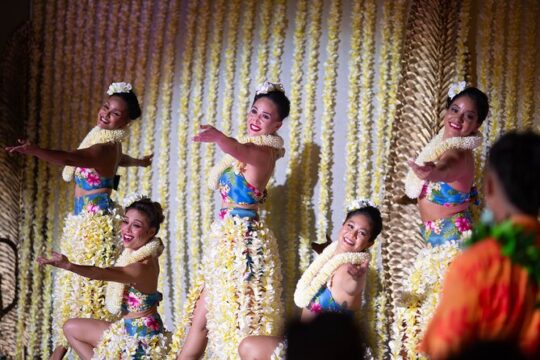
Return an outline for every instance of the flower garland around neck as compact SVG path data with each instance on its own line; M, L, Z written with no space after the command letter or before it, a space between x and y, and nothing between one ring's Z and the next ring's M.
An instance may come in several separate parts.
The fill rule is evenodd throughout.
M208 185L210 189L217 189L219 185L219 178L226 169L232 166L235 168L235 173L240 173L245 164L240 162L229 154L228 154L223 157L221 161L214 166L211 170L208 177ZM260 146L268 146L280 151L278 157L282 157L284 154L284 140L278 135L263 135L259 136L243 136L236 140L241 144L250 143Z
M149 257L159 257L164 248L162 241L156 237L140 248L134 251L130 249L124 249L124 250L116 262L114 266L126 266L140 261ZM116 314L120 313L125 284L111 281L107 283L106 302L106 307L112 314Z
M129 134L129 129L127 126L123 128L119 129L111 130L103 129L97 126L88 133L79 146L78 149L83 149L88 148L96 144L99 144L111 142L120 142L127 138ZM63 170L62 175L64 181L69 182L73 179L73 176L75 172L75 167L71 166L65 166Z
M338 254L334 254L337 247L337 242L332 242L306 270L298 282L296 288L294 295L294 300L296 305L301 308L307 307L312 299L322 286L327 283L332 274L343 264L359 264L371 260L371 255L367 252L347 252Z
M465 137L452 137L447 139L443 139L443 128L422 150L414 162L420 164L427 162L432 162L436 161L446 152L453 149L462 150L472 150L480 146L483 140L482 134L478 133L474 135ZM408 197L412 199L416 198L420 195L424 181L417 177L415 173L409 168L405 181L405 192Z

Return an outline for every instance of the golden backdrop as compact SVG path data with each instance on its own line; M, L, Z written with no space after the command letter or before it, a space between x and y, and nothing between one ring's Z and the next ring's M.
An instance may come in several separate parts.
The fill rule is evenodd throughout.
M539 127L540 64L537 53L540 10L538 0L503 1L383 0L260 0L158 0L150 1L34 0L32 4L28 113L26 137L46 148L74 149L92 125L108 84L114 81L131 81L143 107L142 118L134 122L124 151L133 156L155 153L152 167L123 171L117 199L135 190L149 193L168 210L161 234L167 245L159 284L166 298L161 309L169 326L181 317L183 302L201 256L201 235L209 228L215 212L214 194L205 187L205 175L219 156L213 147L189 141L201 123L214 124L228 134L237 135L245 131L244 119L256 86L266 79L283 82L291 101L291 113L280 132L286 140L287 156L278 163L265 213L281 244L287 311L292 314L292 292L299 274L311 261L310 241L322 242L339 227L346 201L357 197L370 198L384 209L385 230L373 251L372 280L369 287L370 309L367 314L372 329L380 329L371 338L381 346L389 339L396 287L407 264L422 245L416 230L419 223L414 206L398 206L394 200L401 195L405 164L438 130L449 83L465 79L487 92L491 102L491 114L482 127L487 142L476 158L479 177L487 147L501 132L516 128ZM50 351L53 273L38 268L34 257L55 247L65 214L71 210L72 186L61 181L59 168L26 158L22 180L19 257L20 267L16 352L18 358L46 356Z

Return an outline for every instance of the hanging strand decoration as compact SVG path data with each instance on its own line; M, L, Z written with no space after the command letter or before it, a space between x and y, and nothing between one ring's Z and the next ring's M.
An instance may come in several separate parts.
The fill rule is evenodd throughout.
M338 62L339 36L341 17L341 1L333 1L331 4L328 22L328 43L326 48L327 58L324 65L325 71L323 82L323 93L322 97L323 105L323 112L321 120L321 157L319 165L320 187L320 192L318 208L317 240L320 244L326 242L326 234L332 230L328 220L331 216L331 209L332 197L331 188L333 181L332 173L333 157L334 122L336 98L336 86Z
M144 0L139 24L138 37L139 40L137 50L135 64L135 71L131 80L137 95L139 102L143 107L146 102L146 75L149 55L148 50L150 47L150 39L152 32L148 30L154 28L154 3ZM131 123L130 134L128 140L127 153L131 156L137 158L141 157L141 150L140 145L144 143L145 133L140 130L143 125L143 121L135 121ZM127 176L127 180L124 185L119 187L119 198L123 199L128 193L135 192L138 188L140 181L138 174L140 168L134 167L130 167L125 172Z
M356 198L371 198L370 176L371 172L371 154L372 138L371 129L372 107L372 92L374 68L375 45L376 4L375 0L365 0L362 11L363 21L363 34L361 48L361 69L360 86L359 131L359 155L357 183L356 186L357 191ZM381 129L377 129L377 134L382 134Z
M158 10L155 18L156 26L152 43L155 50L151 52L150 63L150 80L145 82L145 96L146 100L144 105L142 118L144 125L144 130L141 137L142 151L142 155L148 155L153 153L154 147L156 141L155 128L157 114L160 79L163 55L163 45L166 32L171 25L167 22L168 6L168 1L160 1ZM150 194L152 185L152 165L142 169L142 177L139 177L138 184L143 194ZM167 258L167 256L162 256L159 261L164 265ZM164 280L164 276L160 276L160 281ZM165 266L161 267L165 270Z
M361 57L357 55L360 54L362 43L362 0L357 0L353 2L351 14L351 26L352 30L351 37L351 48L349 52L349 75L348 98L348 109L347 113L348 119L347 125L346 160L345 193L345 200L344 204L350 203L356 196L356 179L359 173L358 168L358 153L359 149L358 134L359 95L360 91L361 69Z
M288 180L287 197L287 207L286 211L288 220L298 215L301 209L299 198L301 187L301 181L302 177L298 170L301 165L301 155L300 151L301 145L301 122L302 108L303 70L306 48L306 32L308 16L308 4L307 0L301 0L296 3L296 8L294 36L294 47L290 93L291 111L289 118L289 145L288 150L289 156L289 160L287 164L286 175ZM296 254L297 240L299 224L294 221L286 221L285 254ZM295 260L295 256L288 256L284 262L286 269L293 271L287 275L294 278ZM288 260L293 260L290 265ZM309 256L309 253L304 255Z
M31 280L30 264L32 263L32 223L35 215L34 202L35 190L34 186L36 163L35 158L28 157L24 158L23 187L21 195L22 201L22 219L19 231L21 235L19 255L20 263L19 276L19 286L16 332L16 358L24 358L25 348L27 317L29 307ZM37 139L38 107L38 98L43 84L39 83L41 66L44 57L40 47L44 30L44 24L46 17L44 11L45 4L39 2L33 7L30 49L31 58L29 76L28 119L26 126L26 135L34 144Z
M65 198L62 196L59 197L57 191L48 191L46 199L46 213L44 226L45 234L45 238L41 250L42 253L49 254L53 247L55 222L58 217L56 212L57 198ZM52 305L52 297L44 295L41 304L34 301L35 305L43 315L40 332L41 338L40 347L38 352L45 356L49 354ZM54 64L62 63L64 56L66 25L66 21L62 21L57 24L55 35ZM53 99L60 99L64 90L63 85L67 83L65 76L65 70L68 66L54 66L52 90ZM57 112L53 112L51 105L50 122L50 127L58 134L62 134L62 114ZM52 276L51 271L43 271L43 277L42 294L52 294ZM60 176L49 168L48 181L51 189L60 189ZM66 1L62 0L57 2L57 11L56 18L61 19L66 19L67 5ZM48 144L53 147L57 147L60 139L55 139L51 136Z
M273 22L271 27L272 31L271 32L273 36L272 57L268 78L271 81L279 82L281 79L282 57L283 53L288 23L287 16L287 0L275 0Z
M223 44L222 40L224 20L224 16L218 16L212 22L212 34L210 40L210 61L208 75L209 79L208 86L208 99L205 113L206 117L205 123L211 125L215 125L217 121L219 88L219 70L221 62L221 56ZM202 230L204 232L209 231L214 215L214 210L213 191L204 185L201 189L203 193ZM215 146L211 145L205 147L203 174L209 174L214 164ZM225 13L225 4L223 0L216 0L214 4L213 13L218 14ZM238 15L227 12L227 18Z
M524 36L521 37L522 59L520 66L522 70L520 75L521 103L521 110L522 128L530 129L533 127L535 110L537 107L535 104L535 82L530 79L538 79L537 62L537 50L536 41L538 34L537 20L540 16L540 4L535 0L528 0L526 3L527 8L525 12L523 30Z
M319 71L319 53L322 30L322 13L324 4L322 0L311 1L308 32L309 36L309 49L307 57L307 76L305 90L304 117L302 133L302 172L303 180L301 192L300 211L300 227L298 251L300 271L304 271L311 261L311 248L310 243L313 239L313 190L315 182L317 159L313 158L318 156L314 142L314 132L316 112L318 75ZM293 250L287 253L287 281L286 288L288 313L292 313L293 307L292 298L296 283L296 254Z
M180 317L183 308L182 303L185 296L187 287L186 280L185 244L188 238L187 231L187 172L181 171L177 173L176 196L176 216L175 220L176 228L176 234L174 262L175 272L176 278L174 282L174 300L173 304L175 313ZM184 51L182 55L181 75L179 87L182 90L191 88L192 80L192 73L197 5L197 0L190 0L187 5ZM178 146L177 155L177 169L187 169L187 164L189 109L189 91L181 91L179 103L179 108L178 127L176 139Z
M251 60L253 49L253 37L255 26L256 10L256 6L260 2L253 1L249 1L244 4L244 9L242 19L242 38L241 42L243 46L240 58L240 69L238 83L238 99L236 115L237 127L236 134L241 136L246 133L245 115L251 99L250 95L251 77Z
M273 30L271 26L273 18L276 17L272 0L262 0L262 6L261 10L258 14L259 33L258 40L257 66L256 85L261 84L268 78L270 39ZM277 80L269 79L273 82Z
M33 204L35 211L35 217L32 224L33 241L32 258L32 267L30 271L32 273L31 292L31 301L29 314L28 343L28 356L31 358L38 357L39 350L38 343L40 334L39 330L42 319L41 307L43 291L42 286L42 272L34 258L41 253L43 244L46 240L43 235L45 223L45 216L47 192L48 166L44 161L38 161L38 169L36 180L37 185L35 203ZM51 51L45 53L43 71L46 75L43 79L40 85L42 92L41 100L39 132L38 137L38 144L40 147L47 148L50 140L49 123L52 113L52 106L51 102L53 98L52 93L54 67L55 39L55 32L57 27L62 25L54 21L56 13L56 3L46 6L46 18L51 22L47 22L45 34L45 47Z
M234 95L234 80L236 72L237 39L239 32L239 28L237 25L239 22L240 5L240 0L228 1L228 5L226 27L227 31L226 36L226 44L224 72L224 77L223 102L221 118L221 129L224 134L232 134L232 112Z
M169 270L168 264L173 264L175 271L179 271L172 258L171 248L172 242L171 233L169 230L170 222L169 218L171 214L170 209L170 198L169 189L172 184L170 182L170 166L171 132L171 110L173 86L175 71L175 41L178 30L179 12L179 5L177 1L170 1L169 6L168 13L170 17L168 22L167 31L164 39L166 46L164 50L162 79L161 84L161 125L159 141L158 181L158 196L159 202L163 205L165 218L161 228L161 233L160 237L166 241L165 252L164 256L160 256L160 268L167 274L168 286L168 297L172 309L174 309L176 293L173 291L175 284L173 275ZM171 321L175 322L177 315L180 314L175 311L171 311ZM161 258L166 258L162 262ZM160 277L165 278L162 274Z
M201 214L200 193L202 186L200 186L200 178L201 174L200 167L201 163L200 148L200 143L196 142L190 142L190 161L189 165L190 183L189 217L190 229L188 241L188 260L190 275L189 273L190 284L192 284L197 274L201 256ZM204 92L204 81L206 70L206 57L207 41L209 33L209 16L210 10L208 1L200 0L197 16L197 32L195 41L198 45L195 52L194 75L194 82L191 101L193 105L191 115L191 133L195 134L199 132L201 123ZM216 14L218 17L222 14Z
M504 124L504 132L517 128L517 112L518 106L516 94L519 92L518 86L519 70L519 45L521 21L521 7L520 2L514 1L509 1L508 6L507 13L512 15L507 16L508 25L507 38L507 42L505 45L505 50L506 55L504 71L505 83L504 101L503 105L504 111L502 117Z

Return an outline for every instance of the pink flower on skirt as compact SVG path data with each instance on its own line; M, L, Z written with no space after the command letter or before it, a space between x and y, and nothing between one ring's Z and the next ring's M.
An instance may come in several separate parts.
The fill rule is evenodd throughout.
M471 225L468 219L464 217L457 217L454 222L457 229L461 232L467 231L471 229Z
M144 323L146 327L147 327L153 331L156 331L160 329L160 323L153 317L145 317L144 319Z
M101 209L97 205L92 203L88 203L86 207L86 211L91 214L95 214Z

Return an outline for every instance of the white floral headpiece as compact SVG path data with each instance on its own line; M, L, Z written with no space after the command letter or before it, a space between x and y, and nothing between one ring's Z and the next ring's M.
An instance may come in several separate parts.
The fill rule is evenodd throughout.
M265 94L266 94L272 91L279 91L283 93L285 93L284 86L280 83L274 83L267 81L264 82L264 83L259 86L256 90L256 95Z
M130 83L122 82L113 82L109 87L106 93L110 96L116 93L128 93L132 90L132 86Z
M145 199L151 200L150 199L150 197L148 195L140 193L131 193L125 197L122 202L122 207L125 208L126 208L135 202L138 201Z
M449 88L448 95L449 98L452 99L458 94L464 90L467 86L466 82L464 81L459 81L461 82L456 82L451 84Z
M349 213L358 210L368 207L372 207L377 208L373 202L372 202L368 199L353 199L348 205L346 209L348 214Z

